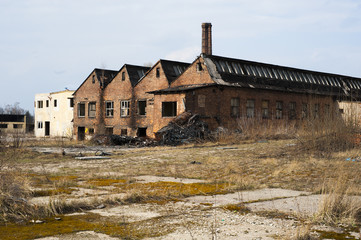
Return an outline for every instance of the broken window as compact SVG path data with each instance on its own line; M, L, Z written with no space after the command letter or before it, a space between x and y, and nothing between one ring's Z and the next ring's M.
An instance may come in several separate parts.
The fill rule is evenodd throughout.
M196 65L196 69L198 73L199 72L203 70L202 65L199 61Z
M269 117L269 100L262 100L262 118L264 119L268 119Z
M95 81L95 75L93 75L92 78L92 82L94 85Z
M23 124L13 124L13 128L15 129L19 129L23 128Z
M283 117L283 102L281 101L276 101L276 119L282 119Z
M57 99L54 99L54 107L57 107Z
M70 108L73 108L74 106L74 99L73 98L69 98Z
M85 117L85 103L78 103L78 110L77 108L78 112L78 117Z
M42 129L43 127L43 122L42 121L38 121L37 123L37 127L38 129Z
M239 117L240 115L240 99L238 98L231 98L231 117Z
M296 102L290 102L289 105L289 119L291 120L296 119Z
M95 131L94 132L94 128L88 128L88 131L89 135L93 135Z
M46 107L49 107L49 100L46 100Z
M38 108L43 108L43 101L39 101L37 102L38 104Z
M205 95L198 95L198 107L200 107L204 108L205 107L205 103L206 97Z
M162 102L162 117L172 117L176 116L177 110L177 102Z
M122 81L125 81L125 72L122 72Z
M121 135L123 136L127 136L127 129L121 129Z
M159 78L160 76L160 69L158 66L156 69L156 77Z
M251 99L248 99L246 103L246 110L247 118L253 118L255 115L255 100Z
M145 116L146 114L146 100L139 100L138 103L138 114L141 116Z
M0 128L8 128L8 125L6 124L0 124Z
M121 101L121 117L125 117L130 115L130 101L128 100L124 100L126 101Z
M307 119L308 117L308 104L306 103L302 103L302 119Z
M96 116L96 102L90 102L88 105L88 117L93 118Z
M105 109L106 117L113 117L114 113L113 102L111 101L106 101L105 104Z
M313 116L314 118L318 118L319 116L320 104L316 103L315 105L314 103Z

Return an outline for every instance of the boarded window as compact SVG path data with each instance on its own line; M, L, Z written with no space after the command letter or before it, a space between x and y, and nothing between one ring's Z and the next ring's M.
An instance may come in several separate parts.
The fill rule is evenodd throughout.
M172 117L176 116L177 110L177 102L162 102L162 117Z
M302 103L302 119L307 119L308 117L308 104L306 103Z
M291 120L296 119L297 115L296 117L296 102L290 102L289 105L289 119Z
M106 117L113 117L114 113L114 109L113 107L114 105L112 101L109 101L105 102L105 105Z
M88 117L91 117L92 118L96 116L96 102L90 102L88 105Z
M205 103L206 97L205 95L198 95L198 107L200 107L204 108L205 107Z
M283 117L283 102L281 101L276 101L276 119L282 119Z
M130 115L130 101L128 100L124 100L126 101L121 101L121 117L125 117Z
M262 118L264 119L268 119L269 117L269 100L262 100Z
M78 117L85 117L85 103L78 103L78 110L77 108L78 112Z
M43 108L43 101L39 101L37 102L38 104L38 108Z
M231 116L234 117L239 117L240 115L240 99L238 98L231 98Z
M146 100L139 100L138 103L138 114L142 116L145 116L146 114Z
M247 118L253 118L255 115L255 100L251 99L248 99L246 103L246 110Z

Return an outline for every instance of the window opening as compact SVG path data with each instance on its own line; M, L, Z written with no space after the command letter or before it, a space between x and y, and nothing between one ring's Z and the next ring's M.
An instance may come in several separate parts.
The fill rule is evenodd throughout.
M238 98L231 98L231 116L234 117L239 117L240 115L240 99Z
M162 102L162 117L172 117L176 116L177 110L177 102Z
M249 99L248 101L247 99L246 106L246 110L247 118L253 118L255 114L255 100L251 99Z
M146 100L139 100L138 103L138 114L141 116L145 116L146 114Z
M85 117L85 103L78 103L78 117Z
M283 117L283 102L281 101L276 101L276 119L282 119Z
M290 102L289 105L289 119L291 120L296 119L296 102Z

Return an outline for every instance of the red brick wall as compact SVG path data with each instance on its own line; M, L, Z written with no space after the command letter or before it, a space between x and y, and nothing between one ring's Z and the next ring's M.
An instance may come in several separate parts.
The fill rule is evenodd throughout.
M146 92L153 91L168 88L169 84L167 79L164 73L160 62L158 62L142 80L142 81L137 84L134 89L135 95L137 100L147 100L146 112L146 116L140 116L137 112L138 103L135 100L135 111L134 111L136 126L142 128L147 128L147 136L153 136L153 132L158 128L155 126L158 118L154 116L154 112L159 110L154 108L155 99L153 94L150 94ZM156 76L157 67L159 69L160 73L159 77Z
M130 112L132 112L132 107L134 104L134 91L125 68L120 70L120 71L108 86L104 89L104 102L109 101L113 101L113 113L114 111L113 117L107 117L105 113L105 104L103 114L104 119L105 127L113 128L113 134L121 135L121 129L127 129L128 134L129 136L133 132L135 127L134 116L130 113L130 115L126 117L121 117L121 100L130 100ZM122 73L125 72L125 78L123 82L122 78Z
M190 65L183 74L178 77L171 85L171 87L182 86L182 85L203 84L209 84L214 83L209 74L207 68L204 64L204 59L200 57ZM202 70L200 71L197 70L197 64L201 63Z
M93 128L95 131L95 133L101 133L103 130L102 119L100 115L101 110L102 106L101 107L102 90L100 87L99 82L96 77L94 70L91 74L84 82L77 91L74 96L74 121L73 125L74 129L74 136L78 136L78 127ZM88 118L88 102L96 102L96 113L97 113L95 118ZM78 103L85 103L85 117L78 117ZM95 81L93 84L93 75L95 77Z

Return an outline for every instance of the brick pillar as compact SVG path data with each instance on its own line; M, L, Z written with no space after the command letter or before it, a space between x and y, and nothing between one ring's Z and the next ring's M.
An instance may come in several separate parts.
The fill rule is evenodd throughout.
M212 55L212 29L211 31L212 26L211 23L203 23L202 26L202 53L208 55Z

